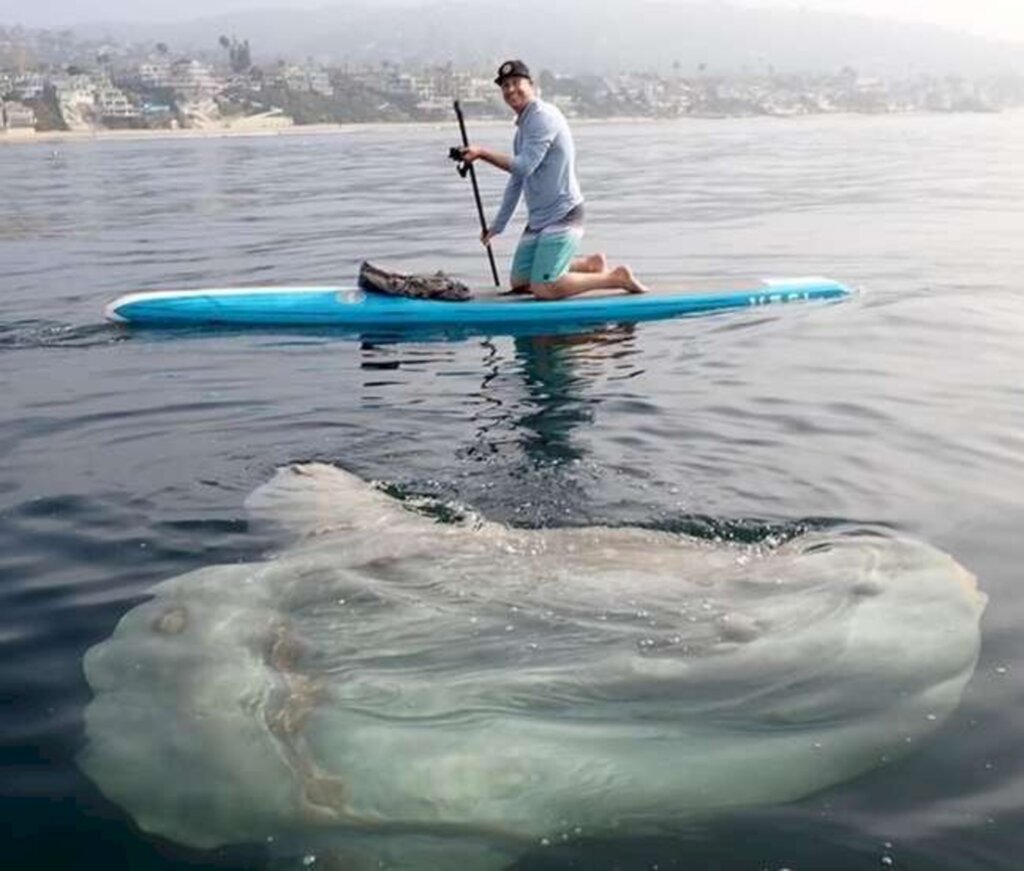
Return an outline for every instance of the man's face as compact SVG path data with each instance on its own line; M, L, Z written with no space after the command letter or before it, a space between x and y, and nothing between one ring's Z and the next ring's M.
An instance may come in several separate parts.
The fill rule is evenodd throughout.
M520 76L513 76L503 80L501 84L503 99L510 108L518 114L522 111L534 96L533 86L530 80Z

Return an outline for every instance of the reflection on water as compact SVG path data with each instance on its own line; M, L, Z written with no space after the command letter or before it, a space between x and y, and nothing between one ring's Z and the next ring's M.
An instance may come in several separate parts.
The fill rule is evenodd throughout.
M625 325L615 328L575 335L529 336L514 338L514 356L509 362L494 342L484 342L486 375L481 382L479 394L485 405L475 417L477 437L472 445L462 450L461 456L473 461L486 461L494 455L521 452L521 462L527 467L554 465L583 458L586 451L573 443L574 430L593 422L592 404L586 394L595 373L600 373L603 362L611 358L621 359L630 357L634 326ZM515 401L503 398L510 390L509 382L518 382Z
M604 361L614 360L619 369L634 351L634 326L624 325L616 329L587 335L538 337L517 339L515 345L530 399L537 405L537 411L522 418L518 426L532 434L524 437L524 449L528 457L536 462L578 460L584 456L585 451L573 445L570 431L593 421L592 401L585 398L585 388L595 371L600 372Z

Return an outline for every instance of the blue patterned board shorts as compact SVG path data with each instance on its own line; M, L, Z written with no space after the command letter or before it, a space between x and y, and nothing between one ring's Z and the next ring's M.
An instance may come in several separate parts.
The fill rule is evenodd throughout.
M560 221L539 230L525 229L514 254L511 272L511 287L520 287L530 284L544 284L554 282L567 272L583 236L582 207L578 206Z

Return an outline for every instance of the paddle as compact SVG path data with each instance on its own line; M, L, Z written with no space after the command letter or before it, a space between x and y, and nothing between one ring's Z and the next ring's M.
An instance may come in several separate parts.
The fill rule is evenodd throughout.
M487 232L487 226L473 164L462 161L460 149L452 148L448 155L454 160L459 161L458 172L464 178L468 172L471 181L478 215L483 234ZM468 147L469 143L464 118L459 101L455 100L453 105L459 124L463 147ZM489 241L486 247L493 279L496 286L500 288L501 284L498 274L492 249Z

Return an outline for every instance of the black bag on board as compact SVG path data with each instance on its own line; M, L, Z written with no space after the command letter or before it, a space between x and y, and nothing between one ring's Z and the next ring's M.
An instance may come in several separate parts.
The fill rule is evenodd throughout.
M439 271L430 275L405 274L386 270L365 261L361 264L358 279L358 286L363 290L413 298L452 301L465 301L470 299L471 293L467 285Z

